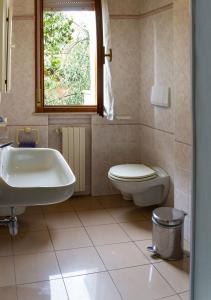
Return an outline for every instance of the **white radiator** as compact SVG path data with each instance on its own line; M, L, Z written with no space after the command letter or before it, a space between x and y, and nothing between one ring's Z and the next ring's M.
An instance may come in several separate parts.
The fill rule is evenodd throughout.
M85 191L85 128L81 127L69 127L67 128L62 128L62 152L64 157L70 166L76 178L75 192L80 192Z

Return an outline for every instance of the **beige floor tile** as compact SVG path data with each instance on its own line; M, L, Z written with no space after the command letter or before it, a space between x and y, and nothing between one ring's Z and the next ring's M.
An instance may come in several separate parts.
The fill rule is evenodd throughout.
M149 262L146 258L134 243L130 242L129 243L125 243L108 245L99 246L98 245L97 250L101 257L104 263L109 270L127 267L137 266L140 265L149 264Z
M104 266L99 256L96 251L93 247L88 247L90 248L83 248L61 251L57 252L57 256L62 273L63 277L67 277L81 275L103 271L105 270Z
M43 210L42 212L42 206L29 206L25 209L27 210L23 213L26 214L31 214L29 215L34 214L38 214L36 213L41 214L42 214Z
M108 196L103 196L99 197L99 201L105 209L106 208L110 208L121 207L130 206L134 206L134 205L133 201L128 201L123 199L121 195L110 195Z
M29 284L22 285L18 285L17 289L18 299L19 300L68 300L68 296L62 279L47 281L42 282Z
M189 264L187 259L182 259L184 260L169 262L165 261L158 263L154 264L155 267L176 291L177 293L181 293L187 291L189 288Z
M189 292L185 292L185 293L180 294L181 299L184 300L189 300L190 298Z
M67 288L68 293L71 300L77 300L81 299L85 300L121 300L121 298L119 294L108 273L104 272L100 273L92 274L80 276L68 278L65 279L65 284Z
M47 228L43 214L36 213L38 214L24 214L18 217L19 227L19 232L27 231L31 231L46 230Z
M172 289L162 277L156 269L151 265L143 266L118 270L110 271L110 273L114 281L124 300L138 300L142 299L147 300L153 300L162 298L170 296L176 294Z
M0 257L0 287L11 286L15 284L14 264L13 258L12 256L8 257Z
M16 278L17 284L31 283L40 281L56 279L62 278L61 277L56 257L54 253L48 252L50 253L43 253L27 255L21 255L15 256L15 268Z
M61 250L75 248L85 247L92 246L92 243L83 227L80 227L76 228L72 228L60 229L52 231L50 231L51 236L54 247L57 250Z
M150 240L145 240L143 241L139 241L135 242L138 247L140 248L143 253L148 259L151 263L161 262L163 260L157 256L152 254L152 253L147 250L147 247L152 245L152 241Z
M12 242L11 237L8 232L7 236L6 234L4 235L0 235L0 256L7 256L12 255Z
M0 299L3 300L17 300L16 289L16 287L14 286L8 286L6 287L1 287L0 290Z
M116 223L116 222L112 217L106 210L102 209L98 210L80 211L78 213L80 219L84 226L88 226L99 225Z
M140 240L151 240L152 238L152 226L151 222L147 221L135 221L137 222L123 223L119 224L130 237L131 239L135 241Z
M55 212L60 212L73 211L73 209L71 205L70 204L69 200L67 200L67 201L55 204L47 205L43 206L43 208L42 208L44 212L44 213Z
M113 217L117 222L123 222L140 221L145 221L146 219L146 218L141 208L139 208L131 206L132 207L124 207L118 208L108 209L108 211Z
M79 210L86 210L99 209L103 208L103 207L99 201L98 202L98 197L74 197L70 199L70 204L74 209L78 211Z
M107 225L103 225L86 227L86 229L90 237L95 245L99 245L108 244L125 242L130 241L129 237L126 234L121 228L118 224L111 224Z
M15 255L20 254L29 254L36 253L53 251L53 247L49 234L47 230L43 231L25 232L23 232L18 234L18 235L13 238L13 245L14 253Z
M65 228L70 227L76 227L81 226L81 223L75 212L69 211L65 212L59 212L45 213L46 224L50 230Z

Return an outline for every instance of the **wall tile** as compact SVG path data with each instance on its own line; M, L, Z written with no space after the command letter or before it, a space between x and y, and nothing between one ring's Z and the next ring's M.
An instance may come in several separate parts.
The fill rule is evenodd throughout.
M173 59L173 53L172 49L173 45L173 13L172 9L170 9L161 13L142 19L140 23L140 32L141 62L140 85L140 101L141 109L140 113L141 123L166 131L173 133L174 131L174 102L171 96L170 107L166 108L154 106L150 103L152 85L160 84L170 88L172 90Z
M107 177L108 172L111 167L118 164L135 163L140 161L139 138L139 125L93 125L92 128L92 192L94 195L111 194L116 192ZM137 134L137 139L135 139L135 134Z
M47 125L48 121L47 116L33 115L35 108L35 74L34 70L35 66L34 51L34 24L32 20L19 20L14 22L13 28L14 34L13 38L15 46L12 53L12 89L11 93L4 96L1 103L0 108L2 115L8 117L8 125Z
M192 170L192 147L188 145L175 141L174 146L175 163L175 167L183 169L191 172Z
M34 15L34 0L14 0L13 3L14 16L33 15Z
M109 10L110 14L138 14L140 11L140 0L132 0L134 1L128 0L109 0L108 2L109 6Z
M173 3L173 0L142 0L141 2L140 0L141 12L141 13L145 13L150 11L164 6L169 4Z
M173 95L175 102L175 136L177 140L185 143L192 144L192 118L191 95L191 35L190 10L189 1L179 0L174 0L174 16L173 20L174 24L174 53L173 51L174 59L174 86Z

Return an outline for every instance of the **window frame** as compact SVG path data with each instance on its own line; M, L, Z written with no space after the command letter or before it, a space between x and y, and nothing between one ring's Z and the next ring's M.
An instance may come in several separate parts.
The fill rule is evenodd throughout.
M102 9L101 0L95 0L96 24L97 55L97 59L96 82L96 95L97 101L96 105L82 105L60 106L57 105L53 106L45 106L44 101L44 54L43 31L43 0L39 0L39 8L37 4L37 0L34 0L35 4L35 113L97 113L103 117L103 68L105 56L104 55L103 39L102 16ZM39 50L38 47L38 35L39 37ZM38 12L39 14L39 21L38 18Z

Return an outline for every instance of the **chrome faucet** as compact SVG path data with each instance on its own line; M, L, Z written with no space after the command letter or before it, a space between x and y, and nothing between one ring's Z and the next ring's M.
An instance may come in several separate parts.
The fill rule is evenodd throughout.
M0 144L0 148L8 147L9 146L14 144L14 142L7 142L9 143Z

